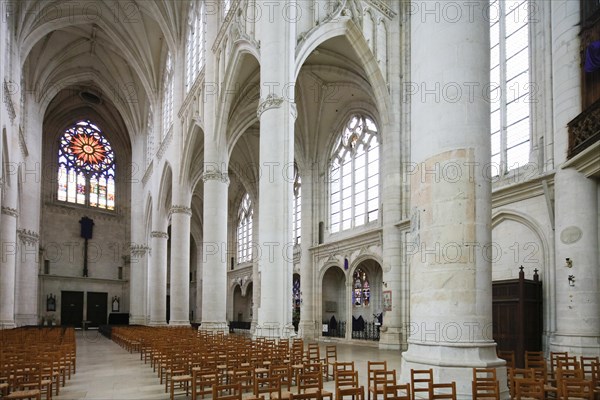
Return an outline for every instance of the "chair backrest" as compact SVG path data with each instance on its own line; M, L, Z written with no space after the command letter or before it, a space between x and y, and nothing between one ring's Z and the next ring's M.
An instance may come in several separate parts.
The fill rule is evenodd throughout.
M592 379L592 372L593 368L592 368L594 363L599 363L600 361L600 357L596 356L595 357L591 357L581 356L580 358L580 362L582 370L583 370L584 376L587 379Z
M354 361L347 362L343 362L337 361L334 364L334 378L335 376L335 372L340 371L353 371L355 370Z
M246 366L244 367L239 367L232 372L231 379L232 383L239 383L241 387L242 392L253 391L254 369L252 366Z
M568 356L568 352L550 352L550 362L551 372L552 378L555 378L555 370L557 369L559 360L563 360L567 358Z
M430 392L429 398L430 400L445 399L452 400L456 400L456 385L455 381L450 383L435 383L430 386Z
M384 400L412 400L410 385L409 383L405 384L397 384L386 384L383 389L383 394Z
M272 377L276 376L280 378L281 386L287 386L287 390L289 391L291 386L292 377L291 368L289 365L270 365L269 370L269 375Z
M326 350L325 361L326 363L331 364L337 361L337 346L333 345L329 345L331 346L326 346Z
M500 400L499 382L497 381L486 380L482 381L472 381L472 394L473 400Z
M512 397L516 396L516 383L518 380L525 379L531 380L535 379L535 371L532 369L513 368L509 372L508 382L509 384L509 390Z
M341 389L336 392L336 400L342 400L346 397L350 397L354 400L365 400L365 393L364 386L359 386L357 387L349 387Z
M495 382L497 380L496 375L496 369L494 368L473 368L473 381L478 381L476 382L485 381L491 381Z
M368 385L370 388L373 384L373 382L375 377L375 373L378 371L386 371L387 369L387 361L369 361L367 362L368 370Z
M340 388L353 387L359 387L358 376L358 371L337 371L335 379L335 384L336 390Z
M212 392L212 400L242 400L242 391L241 386L238 382L233 384L221 385L214 385Z
M323 389L322 376L319 372L307 372L301 373L298 377L298 387L297 393L303 393L307 391L321 390Z
M544 384L542 381L533 379L518 379L516 382L516 390L515 399L519 400L528 399L533 399L544 400L545 398Z
M505 360L506 362L506 367L509 368L515 368L515 352L513 351L498 351L497 353L498 357Z
M581 399L594 400L594 390L592 382L593 381L585 380L566 379L561 382L561 394L563 399Z
M290 393L289 398L289 400L320 400L322 399L322 395L321 390L316 390L318 391L314 391L302 393L293 394L295 393Z
M417 393L430 393L430 388L433 383L433 369L425 370L417 370L411 369L411 383L410 381L412 392L412 400L415 400Z
M255 376L254 383L254 396L256 397L260 395L261 393L265 393L269 395L269 398L274 398L281 399L281 382L279 376L271 377L263 377ZM272 395L275 393L275 396Z

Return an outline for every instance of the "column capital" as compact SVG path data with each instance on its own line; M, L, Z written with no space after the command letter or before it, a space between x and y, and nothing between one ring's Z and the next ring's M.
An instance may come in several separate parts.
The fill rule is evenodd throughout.
M14 208L13 208L2 206L1 209L1 214L11 216L15 218L18 217L18 211Z
M274 108L279 108L282 106L284 99L280 96L273 93L270 93L266 98L261 100L257 109L257 116L259 120L261 116L265 111Z
M229 180L227 172L222 172L219 170L213 170L211 171L205 171L202 175L202 180L205 184L208 181L213 180L220 181L220 182L228 185L230 181Z
M18 229L17 231L19 239L20 239L22 243L29 245L34 245L38 243L39 239L39 234L36 232L31 230L23 229Z
M168 234L167 232L157 231L152 231L150 235L153 238L157 238L168 239Z
M190 207L185 206L181 205L172 205L169 211L169 217L174 214L184 214L190 216L192 215L192 211Z

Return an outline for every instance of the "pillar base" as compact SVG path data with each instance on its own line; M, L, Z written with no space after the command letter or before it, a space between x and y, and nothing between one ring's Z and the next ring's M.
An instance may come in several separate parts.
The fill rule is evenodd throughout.
M0 321L0 330L7 329L13 329L17 327L14 321L8 320L3 320L5 321Z
M144 316L135 316L131 315L129 319L129 324L132 325L144 325L146 322L146 320Z
M576 334L559 334L557 333L549 339L550 344L549 348L551 352L569 352L570 355L600 356L600 336L596 335Z
M160 327L168 326L169 325L165 322L167 321L150 321L147 326Z
M229 332L229 328L228 325L226 321L221 322L211 321L203 321L197 330L202 331L206 331L214 333L221 332L223 332L226 336Z
M39 320L37 315L35 314L16 314L15 317L15 322L17 326L24 326L37 325Z
M402 356L399 382L410 382L410 369L433 369L433 382L438 383L445 383L456 382L457 399L472 399L472 390L473 368L495 368L500 388L500 398L504 400L510 398L507 383L507 372L504 360L497 358L496 353L496 346L495 342L483 343L417 343L409 341L409 349Z
M318 333L315 327L315 323L312 321L300 321L298 331L298 336L301 337L306 340L316 340L318 337Z
M278 323L265 323L261 325L257 324L253 332L253 338L263 337L275 339L297 337L293 324L290 323L283 326Z
M190 321L188 320L174 321L176 320L170 320L168 325L171 326L191 326Z
M386 350L406 350L406 345L403 346L402 340L403 338L402 329L398 327L386 327L385 325L380 329L380 334L379 349Z

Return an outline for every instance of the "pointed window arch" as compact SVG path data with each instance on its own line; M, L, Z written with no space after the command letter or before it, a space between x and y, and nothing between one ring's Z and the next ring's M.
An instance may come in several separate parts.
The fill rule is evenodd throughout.
M330 190L330 232L334 233L360 226L378 219L379 205L379 169L380 151L378 130L372 119L363 115L355 114L348 120L333 149L331 158L329 174Z
M98 126L94 124L89 120L82 120L67 128L59 140L58 163L58 184L57 199L60 201L111 210L115 210L115 157L112 147Z
M238 263L242 263L252 261L252 246L251 244L252 240L253 220L252 222L253 214L253 206L249 195L247 192L242 199L238 212L237 240L238 254Z

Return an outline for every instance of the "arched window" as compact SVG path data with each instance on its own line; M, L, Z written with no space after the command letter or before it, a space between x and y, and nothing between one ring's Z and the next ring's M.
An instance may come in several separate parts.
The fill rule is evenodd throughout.
M186 45L186 89L188 92L195 81L203 65L204 59L203 55L204 51L204 26L205 20L204 3L194 1L191 7L190 16L188 26L188 35Z
M330 182L330 231L334 233L363 225L378 218L379 204L379 154L380 150L378 132L375 123L368 117L361 115L353 115L346 124L342 133L334 146L329 174Z
M162 108L163 124L161 138L162 139L166 136L172 125L173 121L173 85L174 87L173 78L173 63L170 51L167 56L163 79L163 110Z
M293 188L294 192L293 207L293 211L294 215L293 220L293 231L295 244L301 244L301 180L299 172L296 165L294 169L295 175L294 184Z
M149 110L147 118L147 126L146 149L146 158L145 167L147 168L151 162L153 158L154 154L154 134L153 125L154 127L152 110Z
M353 275L353 305L357 307L363 306L366 307L370 304L370 286L368 278L366 273L362 268L357 268Z
M222 4L223 8L223 17L225 18L227 15L231 7L231 0L223 0Z
M82 120L69 127L60 138L58 156L58 185L57 200L111 210L115 209L115 162L112 147L99 128L88 120Z
M238 214L237 240L238 250L238 263L248 262L252 260L252 248L251 244L252 238L252 229L253 207L248 193L246 193L242 199L239 209Z
M530 91L531 86L530 79L529 32L530 7L527 1L508 1L490 0L490 38L491 48L490 53L491 111L491 122L492 164L494 171L501 175L512 169L520 167L528 163L530 150L530 106L532 101Z

